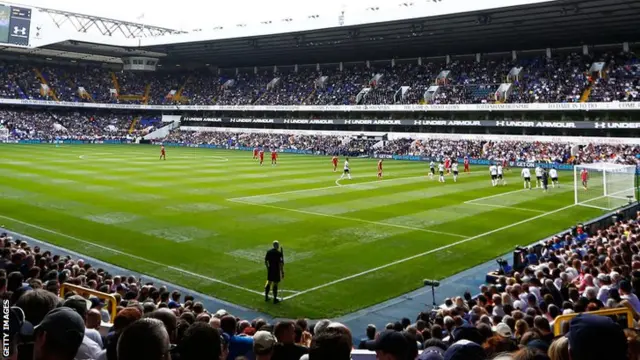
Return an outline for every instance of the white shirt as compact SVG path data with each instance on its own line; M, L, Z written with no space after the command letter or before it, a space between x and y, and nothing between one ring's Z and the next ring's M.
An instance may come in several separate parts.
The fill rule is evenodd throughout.
M557 170L555 169L550 169L549 174L551 178L556 178L558 177Z
M636 295L632 293L633 294L626 295L622 295L619 297L623 300L627 300L631 305L636 312L636 313L640 313L640 301Z
M75 355L74 360L87 360L91 359L92 360L97 359L99 355L102 350L98 344L85 335L83 339L82 343L78 349L76 356Z
M431 161L429 165L430 167L431 168L435 168L435 164L432 160L432 163Z
M490 174L493 175L497 175L497 167L495 165L491 165L489 169L490 170Z
M457 163L453 163L452 166L452 170L453 172L457 172L458 170L458 165Z
M535 169L535 173L537 177L542 177L543 170L541 169L543 168L537 167Z
M102 338L98 330L92 329L87 329L86 327L85 332L85 336L97 343L100 347L101 348L105 347L104 346L102 340Z
M344 170L348 170L350 169L349 167L349 163L350 162L346 161L344 163Z
M439 172L444 172L444 166L443 164L439 164L438 167Z
M530 169L528 168L523 168L521 172L522 177L525 178L530 178L531 176Z
M503 175L503 167L500 165L498 165L497 170L498 175Z

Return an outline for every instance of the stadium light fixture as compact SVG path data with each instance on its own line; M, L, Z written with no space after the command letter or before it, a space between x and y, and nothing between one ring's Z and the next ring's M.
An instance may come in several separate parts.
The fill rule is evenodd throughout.
M316 19L320 17L319 15L309 15L308 18L311 19Z
M291 18L286 18L281 20L283 22L290 22L294 20Z
M379 9L379 7L370 7L365 10L372 11L378 11Z

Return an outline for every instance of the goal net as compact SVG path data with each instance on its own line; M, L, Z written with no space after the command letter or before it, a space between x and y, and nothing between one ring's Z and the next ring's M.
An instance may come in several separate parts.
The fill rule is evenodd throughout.
M629 204L637 201L636 167L633 165L624 165L608 163L594 163L592 164L578 165L574 167L574 181L575 203L577 205L592 207L605 210L612 210Z

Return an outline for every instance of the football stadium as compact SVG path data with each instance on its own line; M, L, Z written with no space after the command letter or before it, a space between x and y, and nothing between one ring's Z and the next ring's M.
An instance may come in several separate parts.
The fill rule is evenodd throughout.
M0 245L0 294L3 300L3 356L18 360L161 359L385 359L638 359L640 344L640 118L639 5L632 0L537 0L481 1L432 0L412 2L357 2L308 10L291 18L270 10L255 24L236 13L225 22L186 20L191 28L151 25L142 14L134 20L50 8L38 3L0 5Z

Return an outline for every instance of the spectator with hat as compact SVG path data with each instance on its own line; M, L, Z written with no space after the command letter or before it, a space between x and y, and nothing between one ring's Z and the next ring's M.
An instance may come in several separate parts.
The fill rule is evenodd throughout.
M366 346L376 352L377 359L382 360L404 360L408 358L409 354L409 344L406 338L401 332L393 330L384 330L370 345Z
M257 331L253 337L253 351L255 355L255 360L271 360L274 353L274 348L277 342L276 337L268 331Z
M607 317L588 314L579 314L570 321L570 330L567 336L569 340L569 353L571 359L582 360L623 360L627 359L627 343L625 335L621 327L611 319Z
M102 349L102 341L100 333L93 329L87 329L85 324L85 329L82 343L75 358L76 360L93 359L97 358ZM63 306L74 310L80 315L84 323L86 324L87 313L91 306L91 302L79 295L73 295L64 301Z
M85 326L82 317L74 310L68 307L60 307L50 311L34 329L34 333L33 360L71 360L75 358L82 343L84 338Z

